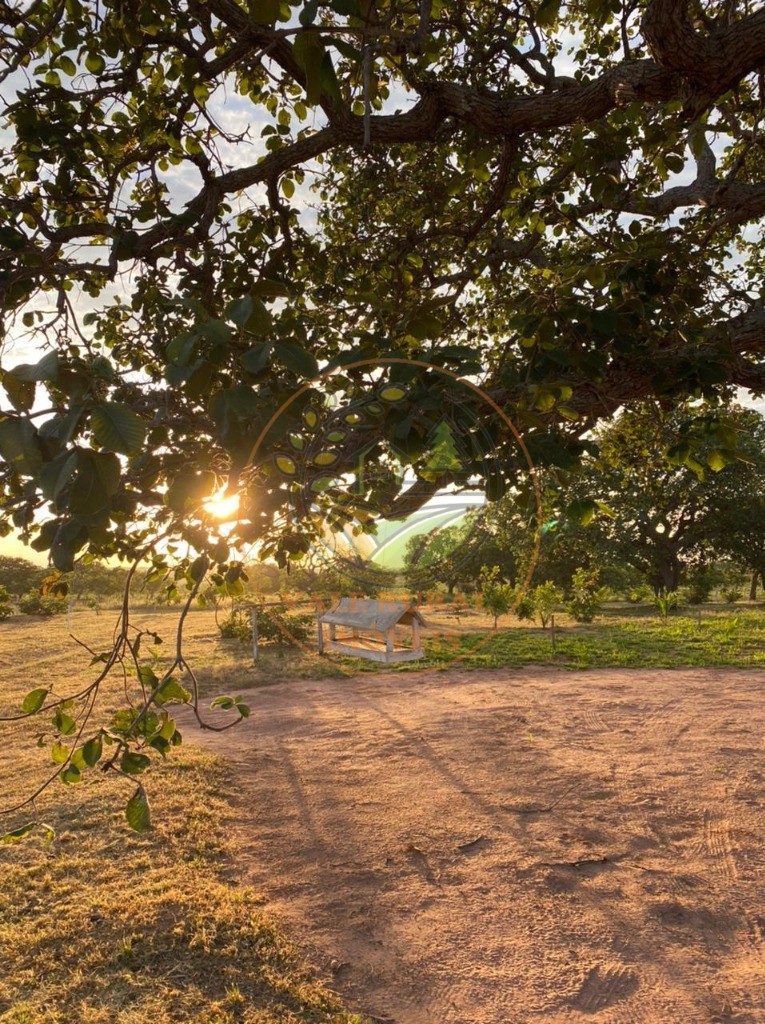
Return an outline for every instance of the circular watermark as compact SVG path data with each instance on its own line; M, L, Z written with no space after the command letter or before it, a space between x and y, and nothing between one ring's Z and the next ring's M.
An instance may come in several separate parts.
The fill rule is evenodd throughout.
M523 599L536 565L543 522L541 496L535 467L519 430L498 403L479 385L442 366L422 360L394 356L359 360L327 369L300 387L281 404L260 432L248 459L248 468L284 491L288 510L285 524L297 543L308 578L336 580L336 591L305 586L307 602L298 597L282 602L289 608L309 603L320 616L350 592L360 619L374 611L380 623L402 608L404 621L413 621L412 606L433 609L436 603L448 604L457 626L440 625L429 643L443 649L440 666L469 657L485 639L466 647L460 612L476 603L477 577L468 588L464 579L490 543L493 529L483 507L485 491L495 498L521 481L531 500L535 529L526 569L514 588L514 608ZM343 644L325 648L324 655L347 654ZM315 656L318 651L290 635L291 641Z

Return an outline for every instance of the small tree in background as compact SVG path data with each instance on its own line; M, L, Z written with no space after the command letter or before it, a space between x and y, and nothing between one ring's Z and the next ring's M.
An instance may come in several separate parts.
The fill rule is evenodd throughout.
M549 622L557 607L563 602L564 594L552 581L547 581L534 588L532 595L533 607L538 613L543 628L547 628Z
M503 581L498 565L491 567L484 567L480 570L479 577L483 607L493 616L494 621L493 628L497 629L498 618L508 613L512 606L515 595L514 588L508 583Z
M10 603L10 596L7 590L4 586L0 585L0 620L5 619L13 615L14 610Z
M599 582L600 575L599 570L579 568L573 574L571 582L571 596L566 605L567 610L577 622L591 622L600 611L602 598Z

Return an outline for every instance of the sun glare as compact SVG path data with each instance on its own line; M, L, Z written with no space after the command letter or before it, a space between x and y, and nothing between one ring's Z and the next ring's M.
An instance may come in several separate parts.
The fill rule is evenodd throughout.
M227 495L225 485L203 502L204 509L216 518L222 521L234 519L239 511L240 499L238 494L233 494Z

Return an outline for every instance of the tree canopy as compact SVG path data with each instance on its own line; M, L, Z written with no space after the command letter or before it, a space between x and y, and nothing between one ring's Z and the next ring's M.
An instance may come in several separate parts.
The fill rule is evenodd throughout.
M765 56L765 13L742 3L631 2L445 3L440 0L223 0L122 3L79 0L1 2L3 114L0 197L0 288L5 339L0 416L3 515L66 571L78 553L136 555L159 533L185 537L217 563L229 554L199 512L201 498L228 481L245 498L232 542L266 540L282 562L304 551L312 525L404 516L444 485L479 480L495 498L532 463L566 465L581 453L581 437L598 419L647 396L715 395L735 385L765 391L765 317L760 300L762 255L753 230L765 209L761 118ZM19 364L12 355L19 343L35 346L43 358ZM522 433L529 455L523 455L508 420ZM356 473L360 453L377 474ZM458 382L477 379L483 396ZM355 488L336 485L356 471Z
M754 410L734 405L709 417L710 410L686 403L665 411L656 403L646 403L624 411L597 431L598 453L583 457L581 470L559 494L562 527L571 526L571 520L588 523L574 538L588 545L595 558L631 566L658 592L678 590L682 572L692 561L703 562L709 554L734 556L740 564L760 570L765 535L761 496L765 469L765 420ZM722 432L730 448L739 451L739 458L727 466L717 446ZM693 437L693 455L689 454Z

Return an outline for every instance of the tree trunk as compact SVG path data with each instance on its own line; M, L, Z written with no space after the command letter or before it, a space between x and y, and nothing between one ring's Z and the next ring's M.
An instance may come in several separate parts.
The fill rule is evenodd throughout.
M662 592L673 592L678 590L681 567L679 559L670 555L655 564L653 570L649 576L649 581L656 595Z
M760 575L759 571L755 570L752 574L750 584L749 600L754 601L757 597L757 591L758 579Z

